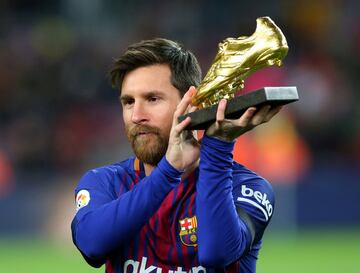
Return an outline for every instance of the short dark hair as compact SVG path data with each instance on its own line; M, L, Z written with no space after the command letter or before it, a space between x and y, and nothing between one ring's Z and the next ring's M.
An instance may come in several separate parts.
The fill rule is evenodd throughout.
M182 45L174 41L162 38L156 38L151 40L144 40L129 46L125 51L122 56L115 60L109 73L112 85L121 91L122 82L126 73L136 69L137 68L157 64L168 64L171 71L171 84L180 91L182 97L191 85L197 87L201 81L201 69L197 60L193 53L188 50L184 49Z

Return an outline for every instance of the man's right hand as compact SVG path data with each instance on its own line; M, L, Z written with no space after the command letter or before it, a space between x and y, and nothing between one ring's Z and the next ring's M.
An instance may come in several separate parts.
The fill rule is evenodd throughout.
M178 121L178 117L185 114L186 110L191 106L191 100L192 96L196 93L196 89L194 87L190 87L181 100L177 107L173 117L173 122L169 138L168 148L165 156L168 162L175 168L180 171L185 171L190 169L193 165L197 163L200 153L200 146L194 135L193 131L183 130L190 122L192 118L188 117L180 123ZM191 107L190 111L195 109L195 107Z

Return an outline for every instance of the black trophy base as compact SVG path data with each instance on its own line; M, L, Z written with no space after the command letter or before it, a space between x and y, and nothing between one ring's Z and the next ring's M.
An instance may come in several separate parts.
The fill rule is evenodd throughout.
M264 105L270 105L274 107L276 106L283 105L299 100L297 89L294 85L289 87L267 87L238 96L228 101L224 116L228 119L237 119L244 113L246 109L253 106L258 108ZM191 116L191 122L186 128L186 130L196 130L205 129L215 122L216 118L216 113L218 105L214 105L189 113L179 117L179 122L183 121L187 116Z

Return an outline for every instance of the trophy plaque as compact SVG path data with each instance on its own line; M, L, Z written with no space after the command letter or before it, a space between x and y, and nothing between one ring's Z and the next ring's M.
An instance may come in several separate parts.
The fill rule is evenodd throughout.
M216 112L219 101L224 98L228 100L227 106L225 112L225 117L231 119L239 118L248 107L255 106L269 105L273 106L282 105L296 101L299 99L296 87L292 86L284 87L265 87L261 89L237 96L234 94L243 89L244 85L244 79L259 69L275 65L282 66L282 61L288 52L288 47L286 39L279 27L268 17L261 17L256 20L257 24L255 32L250 36L243 36L236 38L228 38L219 44L219 50L210 68L205 77L199 86L192 100L192 104L198 106L200 109L194 112L178 117L180 122L190 115L191 121L185 130L205 129L216 120Z

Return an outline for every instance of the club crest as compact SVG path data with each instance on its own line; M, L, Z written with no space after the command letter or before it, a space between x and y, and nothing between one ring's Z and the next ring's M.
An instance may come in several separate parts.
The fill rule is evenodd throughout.
M197 229L197 220L196 216L194 216L190 218L186 218L179 220L180 228L180 233L179 233L181 241L184 245L189 246L197 246L197 237L196 233Z

